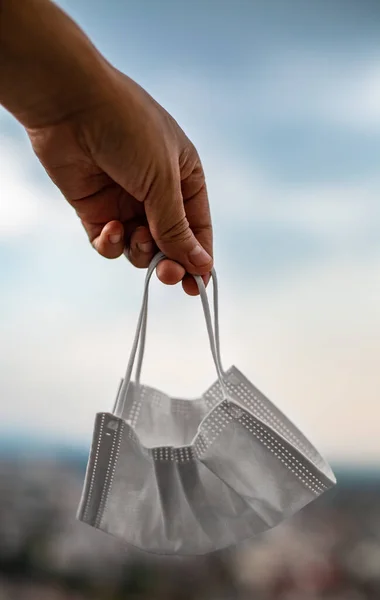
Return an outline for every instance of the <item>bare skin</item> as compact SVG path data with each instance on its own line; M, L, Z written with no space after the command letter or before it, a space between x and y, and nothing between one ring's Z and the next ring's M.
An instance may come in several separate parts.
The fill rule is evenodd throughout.
M72 20L49 0L0 0L0 101L25 127L35 152L48 174L77 213L94 248L104 257L117 258L127 248L130 261L137 267L146 268L157 250L162 250L169 259L158 264L157 275L164 284L175 284L181 281L186 292L194 296L198 289L191 274L201 274L207 283L212 265L212 228L204 174L196 149L172 117L141 87L109 64Z

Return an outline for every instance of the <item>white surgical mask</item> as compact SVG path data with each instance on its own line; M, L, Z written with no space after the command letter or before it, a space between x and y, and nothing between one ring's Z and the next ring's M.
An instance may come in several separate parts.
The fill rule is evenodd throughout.
M235 366L223 371L220 357L218 315L217 278L213 270L214 300L214 328L206 292L201 276L196 278L205 315L211 350L218 379L200 398L193 400L175 398L139 382L145 343L149 279L164 254L159 253L153 260L147 272L143 301L129 363L112 412L97 413L93 439L78 516L80 520L117 537L145 551L153 553L199 555L233 545L275 526L332 487L336 482L331 468L306 438ZM139 350L135 381L130 381L138 346Z

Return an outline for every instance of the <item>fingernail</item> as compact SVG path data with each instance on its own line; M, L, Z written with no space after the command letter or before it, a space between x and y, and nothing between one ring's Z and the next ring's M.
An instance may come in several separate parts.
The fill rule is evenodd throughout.
M202 276L204 283L205 286L207 286L210 280L211 275L212 274L208 273L207 274Z
M109 239L110 243L115 244L121 243L120 242L122 238L122 234L120 233L116 234L109 235Z
M210 263L212 259L211 257L202 246L198 244L190 253L189 251L189 258L191 263L195 266L200 267L204 265L206 265Z
M137 249L144 253L151 253L153 250L153 244L150 240L149 242L137 243Z

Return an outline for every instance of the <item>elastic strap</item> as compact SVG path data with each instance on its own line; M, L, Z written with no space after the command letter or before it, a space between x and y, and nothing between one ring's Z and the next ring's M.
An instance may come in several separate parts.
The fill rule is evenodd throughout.
M215 269L213 268L211 272L213 283L213 301L214 323L214 330L215 348L218 361L223 373L220 348L219 317L218 281ZM143 320L141 332L138 349L138 356L136 366L135 380L136 384L139 384L141 376L142 365L145 351L146 338L147 326L148 310L145 310ZM147 303L148 301L149 290L147 290Z
M148 294L149 284L152 274L160 261L166 258L164 254L160 252L152 259L146 274L142 304L129 360L126 371L115 405L114 414L120 417L123 413L130 383L138 346L140 341L138 368L139 370L137 374L140 377L142 363L145 345L147 322L148 300ZM223 372L220 359L219 334L218 311L218 304L217 281L215 271L212 273L214 288L214 309L215 333L213 329L211 314L206 289L202 277L198 276L194 276L197 283L204 312L211 351L218 377L223 393L224 397L227 397L227 391L223 379Z

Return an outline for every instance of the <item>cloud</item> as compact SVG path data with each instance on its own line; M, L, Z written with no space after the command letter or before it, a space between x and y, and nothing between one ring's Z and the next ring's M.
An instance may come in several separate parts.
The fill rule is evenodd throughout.
M334 57L304 53L302 57L284 55L281 60L269 67L260 84L251 89L251 99L256 93L258 107L262 115L278 120L296 118L297 120L311 118L361 133L372 133L380 127L380 57L366 57L355 62L341 56Z
M0 239L16 236L21 236L27 231L34 227L43 213L43 203L40 198L36 195L36 190L32 190L23 171L22 162L18 160L17 149L16 145L2 135L0 146L0 160L2 176L1 179L1 208L0 231Z
M356 127L360 130L373 133L373 127L377 131L380 126L380 59L372 64L366 65L358 72L354 78L348 77L342 82L340 82L339 93L336 93L336 102L333 97L331 103L325 101L325 114L331 112L338 123L341 123L347 127Z
M2 134L0 137L1 199L0 241L6 240L10 241L14 238L22 238L26 234L38 233L40 229L55 227L56 229L73 230L72 210L65 205L57 189L52 185L46 184L47 178L39 166L39 177L36 181L35 173L38 169L38 164L26 139L16 140L9 135Z
M351 63L344 54L329 55L305 53L296 55L285 51L281 56L269 59L265 69L255 72L239 73L237 82L229 75L228 82L217 76L206 80L200 74L161 72L149 78L150 92L173 113L197 146L204 166L215 224L216 244L225 260L229 252L236 261L237 249L223 252L223 242L231 229L242 232L240 240L250 237L250 242L242 241L245 251L256 252L255 238L283 239L283 243L293 247L300 257L304 254L302 247L306 240L315 247L316 253L330 258L338 254L357 253L377 244L380 219L380 177L371 167L377 146L374 136L380 122L379 105L380 60L375 56L362 56ZM296 131L303 128L304 134L293 153L292 129L287 130L286 141L290 148L277 149L274 140L272 163L285 160L290 152L294 173L291 181L278 180L275 168L261 169L260 143L267 147L268 127L273 130L284 123L293 124ZM232 144L234 127L241 127L243 122L250 133L251 148ZM328 130L328 141L321 143L315 151L312 147L313 130ZM303 144L309 138L309 177L299 171L304 163ZM334 177L334 160L349 166L342 172L338 164ZM324 167L316 167L317 175L313 174L313 160ZM224 229L220 243L217 234ZM363 158L369 152L367 164ZM368 138L375 140L368 145Z
M227 80L219 75L212 78L193 72L181 73L163 70L147 76L146 81L151 93L179 118L185 128L197 130L202 122L209 126L240 126L242 119L253 132L264 126L276 127L284 123L292 123L335 127L338 135L340 130L365 135L373 135L380 127L380 54L374 53L352 59L343 52L330 53L312 52L304 49L295 53L288 50L267 57L265 64L240 70L235 77L230 73Z

